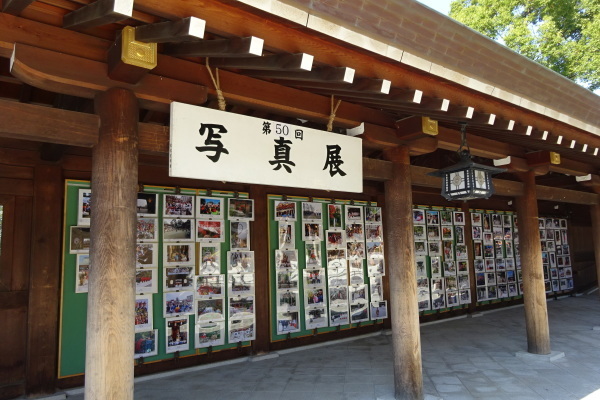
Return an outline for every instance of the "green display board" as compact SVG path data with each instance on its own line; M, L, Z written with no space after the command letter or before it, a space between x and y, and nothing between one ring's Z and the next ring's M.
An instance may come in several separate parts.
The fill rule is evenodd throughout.
M316 242L320 249L323 269L327 270L326 263L326 241L325 232L330 228L326 205L332 203L331 199L299 197L283 197L279 195L268 195L269 237L270 305L271 327L271 342L323 333L355 328L361 325L371 325L377 323L382 323L382 319L371 319L357 323L350 323L343 325L332 326L329 315L327 316L328 326L308 329L305 320L306 316L307 302L303 276L303 271L307 269L306 256L303 226L302 207L302 202L309 202L322 204L322 233L324 237L321 241ZM298 291L298 320L291 323L299 324L297 331L287 333L278 331L278 309L279 303L278 292L282 292L278 287L278 281L275 256L276 250L280 249L279 236L279 221L275 219L275 202L283 200L296 203L296 218L293 224L293 231L292 235L294 246L298 254L298 287L293 289ZM363 206L376 205L360 201L340 200L336 199L334 204ZM367 260L361 260L364 283L368 289L370 281L367 271ZM327 298L330 281L326 279L324 296ZM341 215L335 217L338 223L345 224Z
M71 227L78 225L78 212L80 205L79 190L91 188L89 181L67 180L65 186L65 209L63 254L62 297L61 308L59 350L59 362L58 377L63 378L84 373L85 365L86 322L87 308L87 293L77 293L77 254L70 254ZM152 311L153 319L153 328L158 330L158 349L157 355L145 357L142 362L157 362L175 357L175 353L166 353L165 344L166 328L163 313L163 244L162 229L159 229L157 279L158 277L157 293L152 295L153 303ZM144 186L144 193L157 193L157 210L158 226L162 225L163 194L177 193L191 195L206 195L224 198L223 205L223 214L227 215L227 198L235 197L248 198L247 193L239 193L215 191L209 193L205 190L189 189L177 189L172 187ZM195 332L195 316L190 314L188 336L189 350L179 352L176 356L181 357L204 354L208 352L208 348L194 348ZM219 244L221 253L220 268L222 275L227 273L226 253L230 248L230 226L225 217L224 232L225 240ZM227 293L224 297L225 307L225 344L211 348L212 352L238 347L239 343L228 343ZM199 262L199 243L195 243L196 251L195 262L197 275ZM250 341L243 341L241 346L250 346ZM132 363L136 361L132 354Z

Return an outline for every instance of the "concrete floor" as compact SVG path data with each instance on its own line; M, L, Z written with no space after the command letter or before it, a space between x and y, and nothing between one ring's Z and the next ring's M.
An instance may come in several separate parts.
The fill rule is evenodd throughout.
M600 330L593 330L594 326L600 326L600 297L596 294L565 298L548 302L548 307L553 357L517 357L516 353L526 351L526 337L523 306L486 313L477 317L450 320L421 327L424 389L426 399L508 399L512 400L545 399L569 400L574 399L600 399ZM231 364L177 371L136 379L135 398L146 400L190 399L263 400L304 400L308 399L331 400L394 399L391 336L384 333L324 346L283 351L260 359L247 359ZM84 399L80 388L52 398Z

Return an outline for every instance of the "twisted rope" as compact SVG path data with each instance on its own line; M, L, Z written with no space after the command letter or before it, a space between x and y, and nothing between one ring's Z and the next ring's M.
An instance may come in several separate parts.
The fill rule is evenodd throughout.
M206 58L206 66L214 86L217 94L219 110L224 111L225 111L226 107L226 102L223 93L220 88L219 69L217 68L215 69L216 79L209 65L209 58Z

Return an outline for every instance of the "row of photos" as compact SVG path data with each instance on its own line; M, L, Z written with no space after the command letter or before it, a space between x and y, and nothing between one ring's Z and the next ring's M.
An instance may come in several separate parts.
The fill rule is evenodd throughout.
M298 203L302 218L301 228L305 258L299 263L294 233L297 220L297 205L296 201L276 200L274 204L274 218L278 223L278 248L274 249L274 270L277 288L277 335L302 331L299 297L302 293L305 330L387 318L387 302L383 300L382 279L385 273L383 246L382 212L380 207L304 202ZM365 282L363 262L366 258L369 283ZM323 229L323 205L326 209L327 229ZM325 256L322 255L322 242L325 242Z
M195 316L195 349L226 344L225 330L228 326L227 342L232 343L253 340L255 336L254 252L250 250L250 222L254 217L254 204L252 199L228 198L179 194L164 194L162 213L157 208L159 195L152 193L138 193L137 207L136 282L135 327L135 358L158 355L158 330L154 329L153 314L153 294L158 293L158 271L162 265L162 306L166 333L165 340L166 354L190 349L189 327L191 315ZM78 226L71 227L70 253L77 255L76 282L76 293L86 293L88 288L90 230L89 225L92 208L92 193L90 189L79 189ZM225 241L226 223L229 224L229 250L227 254L227 275L221 273L221 243ZM162 246L162 263L158 263L159 247ZM227 199L227 211L224 215L224 203Z
M471 303L468 252L465 236L465 213L460 211L419 209L413 209L413 218L419 311L435 310ZM512 297L522 294L522 277L519 250L518 224L516 216L506 214L470 212L472 235L472 246L476 284L476 297L478 302ZM567 238L567 219L547 218L540 218L539 222L545 283L547 293L573 289L572 269Z

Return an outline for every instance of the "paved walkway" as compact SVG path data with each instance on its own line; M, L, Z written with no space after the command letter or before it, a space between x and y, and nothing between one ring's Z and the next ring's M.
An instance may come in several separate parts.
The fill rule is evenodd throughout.
M587 296L565 298L548 303L552 350L565 353L565 357L555 360L529 360L515 356L517 352L526 350L526 337L523 306L483 314L478 317L452 320L421 327L425 399L480 399L541 400L600 399L600 330L593 330L593 326L600 326L600 297L595 293ZM258 361L246 361L206 369L182 370L157 378L144 377L136 379L135 398L142 400L194 399L205 400L332 400L393 399L393 376L391 339L390 335L382 334L326 346L289 352L279 352L279 356ZM76 392L67 393L68 400L83 400L83 395Z

